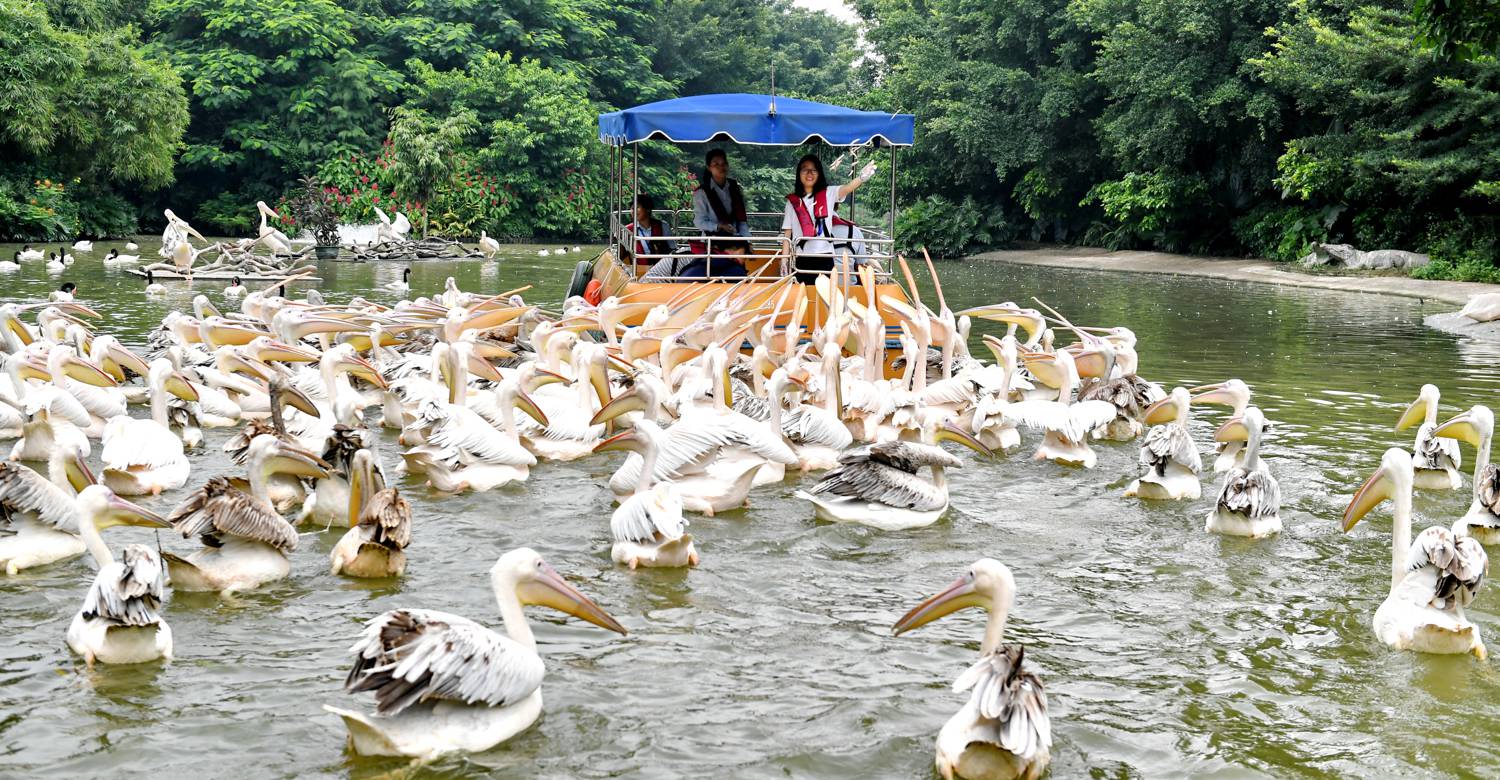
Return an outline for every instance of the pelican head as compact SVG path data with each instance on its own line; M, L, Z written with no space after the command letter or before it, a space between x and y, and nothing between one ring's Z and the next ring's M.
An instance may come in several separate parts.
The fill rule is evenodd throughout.
M1191 403L1199 405L1206 404L1214 404L1228 406L1237 409L1243 409L1249 402L1251 393L1249 387L1242 381L1238 379L1230 379L1223 382L1190 388L1189 391L1192 395Z
M992 610L998 605L1002 611L1008 611L1013 603L1016 588L1013 575L1007 566L991 558L984 558L975 562L959 577L944 590L919 604L897 621L893 627L893 633L898 636L962 609L977 608Z
M1494 420L1492 411L1485 405L1475 405L1469 410L1439 425L1433 432L1433 436L1460 440L1476 447L1482 446L1482 442L1493 436Z
M1214 438L1216 442L1226 442L1237 441L1248 442L1254 440L1258 440L1265 427L1265 421L1263 413L1255 406L1245 408L1243 413L1226 421L1215 433Z
M280 215L263 201L257 201L256 206L259 213L264 216L275 219L280 219Z
M109 488L101 484L94 484L84 488L77 497L77 504L81 517L92 523L93 527L100 530L110 527L124 525L151 527L171 527L170 523L163 517L118 496Z
M628 633L626 629L591 600L565 581L540 555L530 548L519 548L502 555L490 570L492 585L498 597L507 590L511 590L523 605L545 606L579 618L602 628L624 635Z
M1424 383L1416 400L1409 405L1397 422L1396 429L1398 431L1423 423L1430 410L1435 414L1440 398L1439 389L1434 385Z
M317 479L328 477L330 465L314 454L289 443L272 434L261 434L251 441L247 457L249 463L253 464L250 468L257 468L267 474L278 473Z
M1414 478L1414 469L1410 454L1400 448L1392 447L1382 455L1381 464L1356 492L1343 515L1342 527L1345 532L1350 531L1361 519L1387 499L1403 500L1409 502Z
M629 412L644 412L650 418L659 403L658 393L652 383L643 381L638 377L633 387L629 390L616 396L602 406L589 422L591 426L609 421Z
M184 401L198 401L200 396L186 376L174 369L170 360L163 358L158 358L149 364L148 379L150 386L161 389Z
M1146 409L1144 417L1145 425L1157 425L1164 424L1185 419L1191 403L1191 397L1187 389L1179 386L1173 389L1168 396L1156 402Z

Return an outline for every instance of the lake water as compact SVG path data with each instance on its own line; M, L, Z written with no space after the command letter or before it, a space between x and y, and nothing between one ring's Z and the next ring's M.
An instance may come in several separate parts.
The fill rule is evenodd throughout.
M1202 531L1216 479L1198 501L1152 507L1120 497L1136 470L1137 443L1098 446L1099 467L1085 472L1031 461L1032 436L1014 454L985 462L964 451L948 517L929 528L900 533L818 523L792 492L812 477L756 489L750 510L691 521L703 561L694 571L628 571L609 561L610 475L618 455L536 467L527 483L479 495L441 496L412 483L401 486L414 505L414 535L406 578L376 586L329 575L327 556L339 532L306 534L287 580L236 598L174 593L164 610L177 638L172 664L87 670L67 650L62 637L93 575L86 558L0 580L0 775L38 777L124 776L205 777L231 769L236 777L931 777L934 735L963 701L948 686L975 659L984 616L974 610L893 639L893 620L985 555L1013 568L1020 589L1008 632L1046 682L1054 730L1052 777L1500 776L1500 678L1491 662L1387 652L1368 625L1389 584L1389 504L1346 536L1338 526L1343 507L1387 446L1411 443L1393 424L1426 381L1442 388L1444 418L1474 403L1500 403L1500 347L1425 330L1421 317L1441 309L1415 300L1180 278L950 262L940 267L951 307L1038 296L1081 324L1127 325L1140 336L1141 374L1170 387L1242 377L1273 424L1264 453L1282 486L1284 534L1262 542L1221 538ZM530 545L632 631L623 638L539 608L529 611L547 667L544 717L502 748L409 770L407 762L353 757L344 751L344 727L320 705L370 706L340 690L360 622L393 607L424 607L458 613L500 628L486 570L503 551ZM147 300L142 281L99 262L112 243L101 242L60 277L36 263L0 280L0 299L35 300L66 278L107 318L100 326L133 344L197 292L224 306L221 281ZM496 262L415 263L412 294L436 294L450 275L466 290L490 293L534 283L527 299L556 306L578 254L538 258L535 247L512 246ZM323 263L321 289L332 303L358 294L390 304L404 264ZM1418 495L1416 527L1451 523L1469 504L1467 478L1462 492ZM190 489L229 469L220 428L194 453ZM1492 643L1500 642L1500 591L1487 586L1470 611ZM1206 453L1223 410L1196 410L1191 428ZM149 530L112 530L110 544L153 541ZM162 534L161 545L182 553L197 544ZM179 496L168 494L146 504L165 513ZM394 466L395 435L387 433L383 456Z

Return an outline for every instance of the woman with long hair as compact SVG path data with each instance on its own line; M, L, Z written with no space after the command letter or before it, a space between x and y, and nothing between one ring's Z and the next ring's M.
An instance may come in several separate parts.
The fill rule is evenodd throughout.
M852 239L856 238L854 225L836 214L836 205L870 178L876 169L873 163L866 164L855 179L844 185L829 185L820 157L808 153L798 161L793 192L787 195L782 228L784 235L791 239L797 256L798 282L813 283L818 273L833 271L836 254L846 252L853 255Z

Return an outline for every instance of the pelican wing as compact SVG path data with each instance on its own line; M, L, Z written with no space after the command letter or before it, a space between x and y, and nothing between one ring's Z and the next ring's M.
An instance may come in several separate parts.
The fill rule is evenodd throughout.
M1218 504L1231 511L1245 515L1252 519L1268 518L1278 514L1280 501L1279 482L1266 470L1249 471L1237 466L1227 474L1218 498Z
M17 513L32 513L45 523L57 529L71 533L78 533L78 520L74 498L66 491L37 472L15 463L0 463L0 514L8 521L11 515Z
M365 532L365 540L395 549L403 549L410 543L411 523L411 506L395 488L387 488L377 492L369 498L359 516L358 524Z
M1044 686L1038 676L1024 668L1024 648L1018 645L1005 645L985 656L960 675L953 685L955 691L970 691L970 700L986 728L988 740L1024 760L1029 760L1041 753L1049 752L1051 744L1050 720Z
M82 614L85 619L101 619L120 626L148 626L160 622L159 608L165 592L166 578L162 561L154 550L144 545L132 544L123 549L120 560L107 564L97 573L83 604Z
M1414 467L1421 469L1457 469L1461 467L1461 451L1457 440L1431 436L1436 424L1424 423L1418 429L1413 449Z
M660 482L646 491L636 493L624 499L611 516L611 529L615 541L629 541L645 543L661 540L676 540L684 534L687 523L682 514L683 506L681 498L672 482Z
M1013 425L1022 425L1033 431L1048 431L1056 433L1070 442L1082 442L1090 430L1114 420L1117 409L1108 402L1096 399L1067 404L1056 401L1034 399L1011 403L1002 411L1003 419Z
M336 424L333 429L333 433L328 438L321 458L333 467L333 471L341 475L348 475L349 466L355 453L364 447L364 442L358 431L346 425Z
M198 536L208 546L217 547L222 545L221 537L230 536L263 543L288 553L297 547L298 536L294 528L270 506L236 489L224 477L214 477L178 505L167 519L183 537Z
M428 403L421 407L420 416L431 425L427 439L429 443L445 449L458 449L475 459L486 463L515 466L530 466L536 463L535 457L514 439L493 427L475 412L463 405Z
M914 473L871 459L850 462L827 473L822 481L809 490L811 494L828 494L866 501L890 507L923 511L941 510L947 503L946 492Z
M961 467L961 460L939 447L932 445L897 440L869 445L853 450L840 458L840 463L851 464L865 460L869 460L889 466L914 474L923 466L939 466L955 468Z
M1148 405L1165 396L1160 386L1142 379L1134 374L1107 380L1091 379L1079 389L1078 397L1079 401L1092 400L1103 400L1116 407L1120 415L1133 419L1141 420Z
M690 415L665 430L664 445L658 455L653 476L654 481L673 480L699 472L717 457L723 448L742 444L743 437L726 418L715 415ZM630 492L639 481L643 460L639 454L631 453L611 478L611 488L618 493Z
M236 464L244 465L248 456L249 444L258 436L264 434L276 434L275 430L270 423L262 420L250 420L241 428L237 434L224 443L223 449Z
M790 441L797 444L825 446L840 450L850 446L854 440L852 435L842 421L826 410L818 407L801 406L783 416L781 426L783 432Z
M923 402L929 405L954 404L961 404L966 405L972 403L976 396L978 388L977 383L968 378L954 377L928 385L921 395Z
M101 459L105 468L123 470L134 467L161 468L172 464L183 457L183 445L181 440L167 428L149 419L136 419L118 415L107 423L103 432Z
M523 700L540 686L545 670L538 654L464 617L431 610L391 610L369 621L350 651L356 658L344 686L351 693L375 691L377 715L396 715L416 703L434 700L447 700L501 707Z
M1481 544L1471 537L1454 535L1447 529L1440 527L1430 527L1421 532L1413 541L1408 554L1408 571L1417 571L1431 566L1436 576L1431 606L1441 609L1466 606L1472 602L1487 572L1487 556Z
M26 415L34 415L45 409L53 417L59 418L80 427L89 427L92 423L92 419L83 404L73 395L54 385L49 384L38 388L32 388L27 391L23 406Z
M1476 481L1475 495L1480 505L1492 515L1500 517L1500 467L1492 463L1486 465L1480 472Z
M1201 472L1201 457L1186 429L1176 425L1159 425L1150 429L1145 436L1139 455L1139 462L1158 475L1164 475L1164 470L1170 463L1177 463L1196 473Z
M750 385L736 378L731 380L732 396L734 400L733 410L757 421L765 421L770 419L770 401L756 394Z

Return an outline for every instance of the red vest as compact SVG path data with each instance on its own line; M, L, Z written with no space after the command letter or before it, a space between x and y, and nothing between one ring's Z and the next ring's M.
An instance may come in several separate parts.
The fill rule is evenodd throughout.
M791 205L798 221L802 237L809 238L819 235L818 226L831 216L834 225L853 225L835 212L831 212L827 200L827 188L816 191L813 196L814 204L813 213L809 214L801 196L797 194L789 194L786 199ZM832 238L831 233L824 224L823 237Z
M634 237L634 251L637 256L644 254L669 254L669 251L658 251L666 248L663 242L655 242L649 241L638 233L635 224L631 223L626 228ZM663 237L667 235L664 224L658 221L653 227L649 228L649 235L653 237ZM638 262L655 262L658 258L643 260ZM652 248L651 244L657 244L656 248Z

